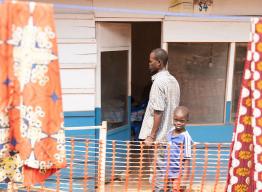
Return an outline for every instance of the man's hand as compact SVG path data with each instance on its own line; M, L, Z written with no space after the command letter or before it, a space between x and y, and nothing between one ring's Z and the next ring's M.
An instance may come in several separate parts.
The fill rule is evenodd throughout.
M151 136L149 136L145 139L144 144L145 142L145 146L152 146L154 144L155 138Z
M161 121L163 113L163 111L160 111L154 110L154 120L152 129L150 135L146 138L144 142L146 146L152 146L156 138Z
M160 125L163 113L163 111L154 110L154 119L153 126L151 132L151 134L146 138L144 142L145 144L145 146L151 146L153 145L156 138L157 133Z

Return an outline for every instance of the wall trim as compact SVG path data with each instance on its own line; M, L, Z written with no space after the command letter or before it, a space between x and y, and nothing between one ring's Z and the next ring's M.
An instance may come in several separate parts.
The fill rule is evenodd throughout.
M71 111L69 112L64 112L64 117L95 117L95 111Z

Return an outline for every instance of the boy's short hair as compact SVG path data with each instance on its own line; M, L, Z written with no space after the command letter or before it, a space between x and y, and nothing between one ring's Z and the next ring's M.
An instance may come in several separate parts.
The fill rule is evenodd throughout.
M179 106L175 108L174 113L174 114L179 113L183 113L186 117L187 115L188 120L189 118L189 109L187 107L183 106Z

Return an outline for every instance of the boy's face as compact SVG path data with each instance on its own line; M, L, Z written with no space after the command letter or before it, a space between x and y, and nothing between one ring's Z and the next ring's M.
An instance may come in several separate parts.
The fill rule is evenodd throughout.
M188 120L188 118L187 114L181 113L175 113L173 117L173 123L175 127L177 130L184 129L186 124Z

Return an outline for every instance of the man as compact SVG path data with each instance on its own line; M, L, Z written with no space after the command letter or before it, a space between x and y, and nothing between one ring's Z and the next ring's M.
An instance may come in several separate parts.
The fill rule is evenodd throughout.
M157 48L150 53L149 64L149 69L152 75L152 79L153 83L150 92L148 105L146 111L140 132L139 139L144 140L145 145L149 147L155 142L161 143L166 142L166 136L169 130L172 126L172 121L173 113L175 109L179 104L180 96L180 92L179 85L176 79L168 72L166 68L168 60L168 55L166 51L160 48ZM164 186L163 174L159 171L157 171L158 175L152 175L152 164L153 160L152 153L152 148L151 152L146 150L146 160L151 166L150 182L155 182L155 187L154 191L158 192L163 190ZM157 156L156 169L159 170L161 165L165 162L164 151L164 147L162 146L158 149ZM150 167L149 165L144 167Z
M180 93L179 85L176 79L168 72L166 68L168 60L168 55L166 51L160 48L157 48L150 53L149 64L149 70L152 75L152 79L153 83L150 92L148 105L146 111L140 132L139 139L143 139L146 145L152 145L154 141L160 142L164 142L169 128L172 127L172 115L176 107L179 105Z

